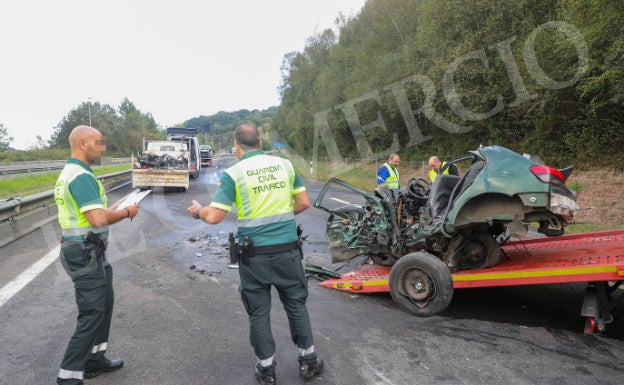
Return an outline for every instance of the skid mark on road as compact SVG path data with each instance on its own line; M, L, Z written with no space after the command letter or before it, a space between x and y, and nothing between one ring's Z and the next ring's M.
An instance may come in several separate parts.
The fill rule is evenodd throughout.
M366 358L365 359L365 363L367 367L371 369L374 373L374 375L383 381L383 384L395 385L392 382L387 378L385 376L382 372L378 370L370 364ZM381 383L376 383L379 384Z

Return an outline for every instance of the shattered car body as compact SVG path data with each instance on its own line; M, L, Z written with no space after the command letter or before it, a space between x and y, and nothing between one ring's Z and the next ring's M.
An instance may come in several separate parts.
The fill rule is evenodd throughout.
M548 236L563 235L565 226L572 220L578 207L575 194L565 186L565 182L572 171L572 167L561 170L546 166L536 157L521 155L500 146L482 146L464 156L447 162L446 167L454 164L465 171L462 176L439 174L431 186L424 179L412 178L402 190L376 189L372 192L364 191L335 178L326 183L313 206L329 213L326 230L333 262L346 261L361 255L367 255L376 265L391 266L402 256L416 251L425 251L439 257L451 271L462 269L477 269L495 266L503 256L499 245L511 237L525 237L530 223L536 224L538 231Z

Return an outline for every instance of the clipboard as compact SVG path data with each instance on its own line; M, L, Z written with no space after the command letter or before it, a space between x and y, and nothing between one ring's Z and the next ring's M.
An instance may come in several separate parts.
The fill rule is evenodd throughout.
M128 206L135 204L139 204L145 197L151 193L152 189L145 190L141 190L143 191L137 189L123 198L117 202L118 206L118 209L122 209Z

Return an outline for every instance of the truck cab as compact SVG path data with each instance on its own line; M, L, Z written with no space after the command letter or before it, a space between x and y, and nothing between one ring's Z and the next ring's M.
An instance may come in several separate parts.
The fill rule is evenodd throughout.
M170 141L176 141L186 143L189 152L190 160L190 177L193 179L197 179L200 174L202 165L198 139L197 138L197 129L179 128L170 127L172 128L167 128L167 139Z

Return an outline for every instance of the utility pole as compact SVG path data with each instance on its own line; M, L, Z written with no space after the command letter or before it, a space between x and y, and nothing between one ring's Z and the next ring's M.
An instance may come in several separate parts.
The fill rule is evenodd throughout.
M88 98L88 110L89 122L89 126L92 127L91 114L91 98Z

